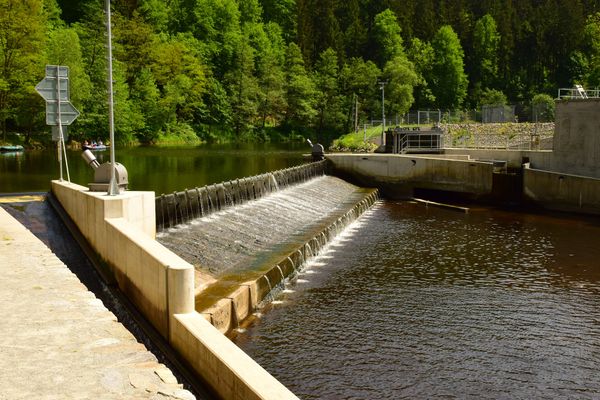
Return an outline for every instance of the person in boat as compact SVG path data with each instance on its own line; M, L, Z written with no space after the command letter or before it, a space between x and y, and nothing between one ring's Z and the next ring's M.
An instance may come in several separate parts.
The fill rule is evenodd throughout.
M99 145L97 146L103 146L103 143L101 139L99 139L97 144Z
M83 145L85 147L89 146L89 142L86 140L84 140Z

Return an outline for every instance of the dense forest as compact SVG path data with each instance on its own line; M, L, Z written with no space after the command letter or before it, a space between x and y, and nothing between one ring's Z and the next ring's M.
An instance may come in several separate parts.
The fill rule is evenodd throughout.
M269 139L275 136L308 135L319 137L347 132L353 128L355 106L361 120L381 117L381 81L385 81L385 114L392 115L412 109L472 109L486 103L525 103L541 92L554 96L557 88L581 84L587 87L600 86L600 0L112 0L116 134L120 143L201 140ZM43 76L46 63L70 66L72 101L82 114L70 128L71 138L107 138L106 48L104 0L0 0L0 127L3 132L19 132L27 138L50 129L44 125L44 102L33 89Z

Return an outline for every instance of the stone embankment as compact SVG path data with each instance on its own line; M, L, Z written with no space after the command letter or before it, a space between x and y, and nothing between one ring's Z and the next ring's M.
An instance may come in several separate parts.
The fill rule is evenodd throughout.
M444 148L479 148L502 149L529 150L551 150L552 148L554 133L554 123L492 123L485 124L466 123L462 124L445 124L440 127L444 133Z

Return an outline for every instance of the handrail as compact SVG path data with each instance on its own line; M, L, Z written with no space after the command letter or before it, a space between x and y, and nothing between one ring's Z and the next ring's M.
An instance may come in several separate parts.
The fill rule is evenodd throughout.
M558 95L557 99L579 99L600 98L600 89L585 89L579 85L577 85L573 88L558 88Z

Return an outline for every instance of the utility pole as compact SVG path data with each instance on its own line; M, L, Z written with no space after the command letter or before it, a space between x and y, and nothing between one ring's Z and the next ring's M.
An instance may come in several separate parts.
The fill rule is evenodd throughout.
M110 0L105 0L106 12L107 40L108 53L107 55L108 61L108 96L109 118L109 129L110 151L111 176L107 194L113 196L119 194L119 189L117 185L115 169L116 168L114 134L114 109L113 86L112 51L111 15Z
M387 81L378 81L379 86L380 84L380 89L382 92L382 135L381 144L383 145L387 144L385 142L385 90L385 86L387 83Z
M354 120L355 132L357 133L359 128L358 123L358 97L355 93L354 95L355 99L355 116Z

